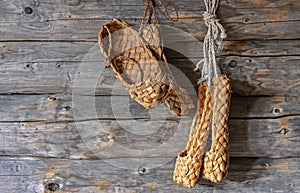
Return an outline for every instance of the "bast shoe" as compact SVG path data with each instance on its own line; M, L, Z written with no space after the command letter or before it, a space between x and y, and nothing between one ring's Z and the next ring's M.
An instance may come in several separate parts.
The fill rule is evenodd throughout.
M143 25L140 28L139 32L130 27L126 22L114 18L113 20L103 25L98 35L98 39L100 50L109 66L114 72L116 76L122 83L124 87L129 93L132 98L147 109L155 108L160 104L165 102L170 112L174 115L187 115L194 106L193 102L185 89L181 88L176 82L174 77L167 63L163 50L160 34L159 26L155 24Z

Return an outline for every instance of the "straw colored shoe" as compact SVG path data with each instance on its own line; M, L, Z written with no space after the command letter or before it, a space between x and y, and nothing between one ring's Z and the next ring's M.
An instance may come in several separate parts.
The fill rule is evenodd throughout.
M128 24L121 20L113 19L113 20L103 25L98 35L98 40L101 51L107 62L109 67L113 70L116 76L121 82L132 98L147 109L155 108L160 104L165 102L170 112L174 115L183 115L188 114L191 109L194 108L193 102L185 89L181 88L176 82L173 75L168 66L163 50L160 34L159 26L155 24L143 25L140 28L139 32L131 28Z

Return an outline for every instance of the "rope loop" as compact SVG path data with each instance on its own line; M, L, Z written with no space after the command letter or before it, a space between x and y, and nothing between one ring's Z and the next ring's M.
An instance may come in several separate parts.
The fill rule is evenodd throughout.
M144 13L141 24L142 25L146 23L146 24L150 24L151 18L153 13L155 20L156 24L159 24L159 21L155 7L156 6L155 1L156 0L145 0L146 4L145 11L144 9ZM168 0L168 1L171 5L174 11L176 16L175 18L171 17L171 16L167 7L165 3L161 0L157 0L157 2L161 5L164 10L165 13L167 17L170 21L178 21L179 19L179 17L177 9L173 1L172 0Z

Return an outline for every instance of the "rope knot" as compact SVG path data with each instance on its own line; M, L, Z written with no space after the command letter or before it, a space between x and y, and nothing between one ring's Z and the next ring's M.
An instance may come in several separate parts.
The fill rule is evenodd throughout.
M219 19L216 18L218 17L214 14L208 13L210 12L205 11L203 14L203 18L205 22L206 26L210 26L209 25L214 23L215 22L219 22Z

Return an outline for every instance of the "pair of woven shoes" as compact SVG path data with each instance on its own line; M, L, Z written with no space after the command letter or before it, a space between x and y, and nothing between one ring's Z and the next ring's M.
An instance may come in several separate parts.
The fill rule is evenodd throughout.
M113 20L103 25L98 35L99 47L109 66L114 72L116 76L122 83L125 88L133 99L147 109L155 108L162 103L166 103L168 110L174 115L187 115L194 106L193 102L185 89L181 88L176 82L174 77L167 63L163 50L160 34L159 26L155 24L141 25L139 32L130 27L128 24L121 20L113 19Z
M200 176L204 179L214 182L218 182L225 178L228 172L229 164L229 142L228 119L230 103L231 89L230 81L226 75L213 78L213 85L211 86L204 82L199 85L198 100L197 110L192 123L189 141L188 142L184 150L179 153L176 161L173 178L175 182L190 188L196 185ZM210 149L206 152L205 151L207 144L209 134L209 130L212 130L212 140Z

